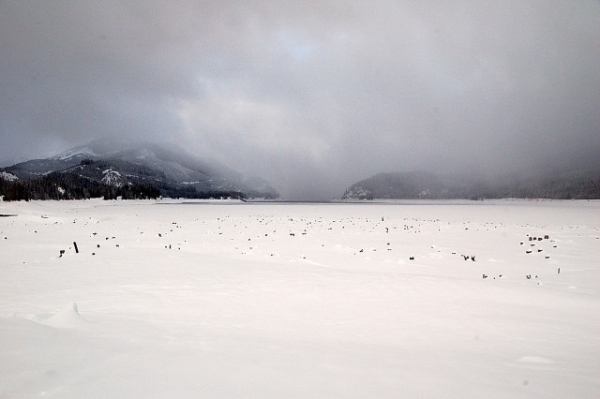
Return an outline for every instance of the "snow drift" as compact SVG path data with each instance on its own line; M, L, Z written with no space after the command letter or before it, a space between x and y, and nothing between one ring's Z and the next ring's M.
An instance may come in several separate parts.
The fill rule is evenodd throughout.
M599 297L600 203L587 201L414 202L378 204L255 204L230 201L189 204L153 202L77 201L0 203L0 213L18 216L0 219L0 272L0 397L113 398L186 397L231 398L305 397L556 398L597 398L600 391Z

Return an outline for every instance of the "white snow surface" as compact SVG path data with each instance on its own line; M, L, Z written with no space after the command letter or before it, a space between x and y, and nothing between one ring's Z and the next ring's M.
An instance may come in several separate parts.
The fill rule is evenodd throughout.
M51 202L0 202L0 214L17 216L0 218L0 398L587 398L600 398L600 201L518 201L315 204L289 204L226 202L170 203L91 200Z

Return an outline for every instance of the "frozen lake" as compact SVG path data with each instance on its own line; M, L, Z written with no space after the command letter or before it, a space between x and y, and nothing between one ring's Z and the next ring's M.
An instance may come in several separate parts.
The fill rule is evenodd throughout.
M229 202L188 204L142 201L0 202L0 328L0 398L200 398L599 398L600 393L600 201L511 201L431 202L336 204L286 204Z

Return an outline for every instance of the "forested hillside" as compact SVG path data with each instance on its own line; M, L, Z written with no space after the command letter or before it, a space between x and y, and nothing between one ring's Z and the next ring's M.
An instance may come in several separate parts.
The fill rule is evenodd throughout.
M361 200L384 199L484 199L513 198L583 199L600 199L600 173L570 173L541 176L522 177L517 175L509 175L494 179L477 179L458 176L438 176L430 173L418 172L410 173L381 173L356 183L349 187L343 195L341 199L357 199Z

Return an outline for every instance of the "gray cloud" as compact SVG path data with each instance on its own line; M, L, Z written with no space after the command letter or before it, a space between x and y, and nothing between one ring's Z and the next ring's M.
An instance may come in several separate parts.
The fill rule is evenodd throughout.
M339 196L346 185L377 172L419 169L494 173L524 168L555 158L577 156L582 150L600 149L600 1L455 1L451 2L375 1L171 1L26 2L0 1L0 159L5 163L33 156L45 156L102 136L125 136L134 138L169 139L198 155L214 157L239 170L267 178L289 198Z

